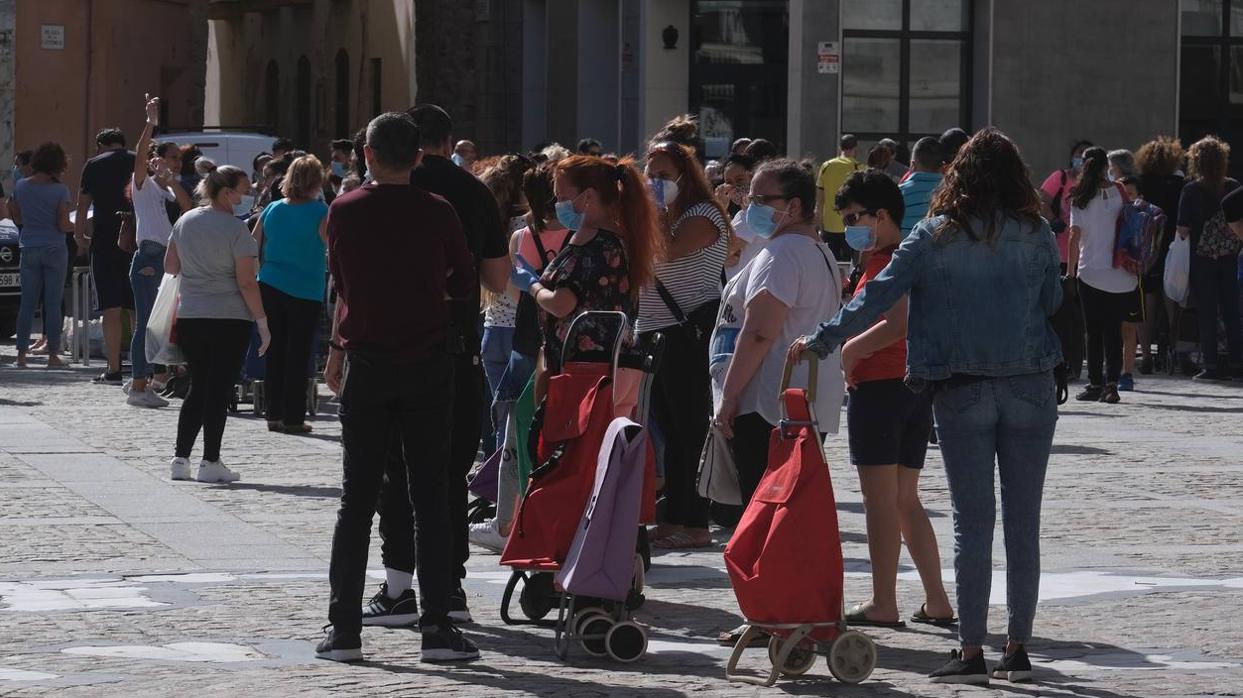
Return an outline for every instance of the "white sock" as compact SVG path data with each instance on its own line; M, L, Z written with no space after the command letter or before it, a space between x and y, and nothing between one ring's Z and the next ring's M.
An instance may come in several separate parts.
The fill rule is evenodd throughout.
M390 568L385 568L386 582L387 583L386 594L390 599L397 599L405 592L412 588L413 578L413 573L398 570Z

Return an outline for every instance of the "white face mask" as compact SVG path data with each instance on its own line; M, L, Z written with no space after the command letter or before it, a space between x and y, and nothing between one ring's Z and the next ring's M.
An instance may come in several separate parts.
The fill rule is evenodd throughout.
M522 229L527 226L526 218L525 215L512 217L509 222L509 232L512 233Z
M254 205L255 197L251 195L241 195L239 203L234 206L234 214L238 217L244 217L250 213Z
M663 208L667 208L672 202L676 200L679 190L677 181L665 179L651 179L651 186L657 205Z

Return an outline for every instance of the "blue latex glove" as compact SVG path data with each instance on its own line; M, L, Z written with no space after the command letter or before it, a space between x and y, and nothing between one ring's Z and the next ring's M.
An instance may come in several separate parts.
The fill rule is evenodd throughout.
M521 291L529 293L531 286L539 280L539 275L531 265L520 255L516 255L516 264L510 275L510 280L513 285Z

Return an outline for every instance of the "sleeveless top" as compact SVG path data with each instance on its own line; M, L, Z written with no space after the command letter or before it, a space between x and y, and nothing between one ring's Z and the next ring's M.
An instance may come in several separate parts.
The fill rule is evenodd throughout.
M694 310L707 303L719 301L721 293L721 278L724 262L728 254L729 240L727 223L717 207L710 202L704 201L689 207L672 227L674 236L685 221L694 217L703 217L710 220L719 233L716 242L679 259L656 263L654 274L670 293L684 315L688 315ZM650 332L679 324L677 320L659 293L654 283L641 290L635 333Z

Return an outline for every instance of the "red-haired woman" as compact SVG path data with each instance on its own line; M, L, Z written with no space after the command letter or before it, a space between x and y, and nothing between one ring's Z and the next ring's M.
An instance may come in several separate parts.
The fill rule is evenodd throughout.
M656 265L653 282L642 289L635 331L642 337L659 332L665 336L661 365L652 385L652 412L663 437L666 506L664 521L657 527L653 545L662 548L695 548L712 544L708 528L709 502L697 494L695 485L700 453L713 407L708 367L708 343L720 305L722 273L731 238L729 222L691 148L669 141L654 143L648 151L646 171L661 218L666 252Z
M558 371L567 331L574 318L588 311L621 311L633 320L638 291L652 280L654 261L662 251L662 240L654 206L647 191L645 179L628 157L615 165L595 156L574 156L558 162L554 174L555 212L562 225L575 232L554 260L538 278L524 259L519 258L513 277L514 285L532 295L541 310L545 341L542 353L541 374ZM577 337L576 352L606 351L612 345L614 328L585 320ZM619 415L629 414L637 399L638 380L622 371L615 396ZM543 393L543 380L537 380L537 400Z

